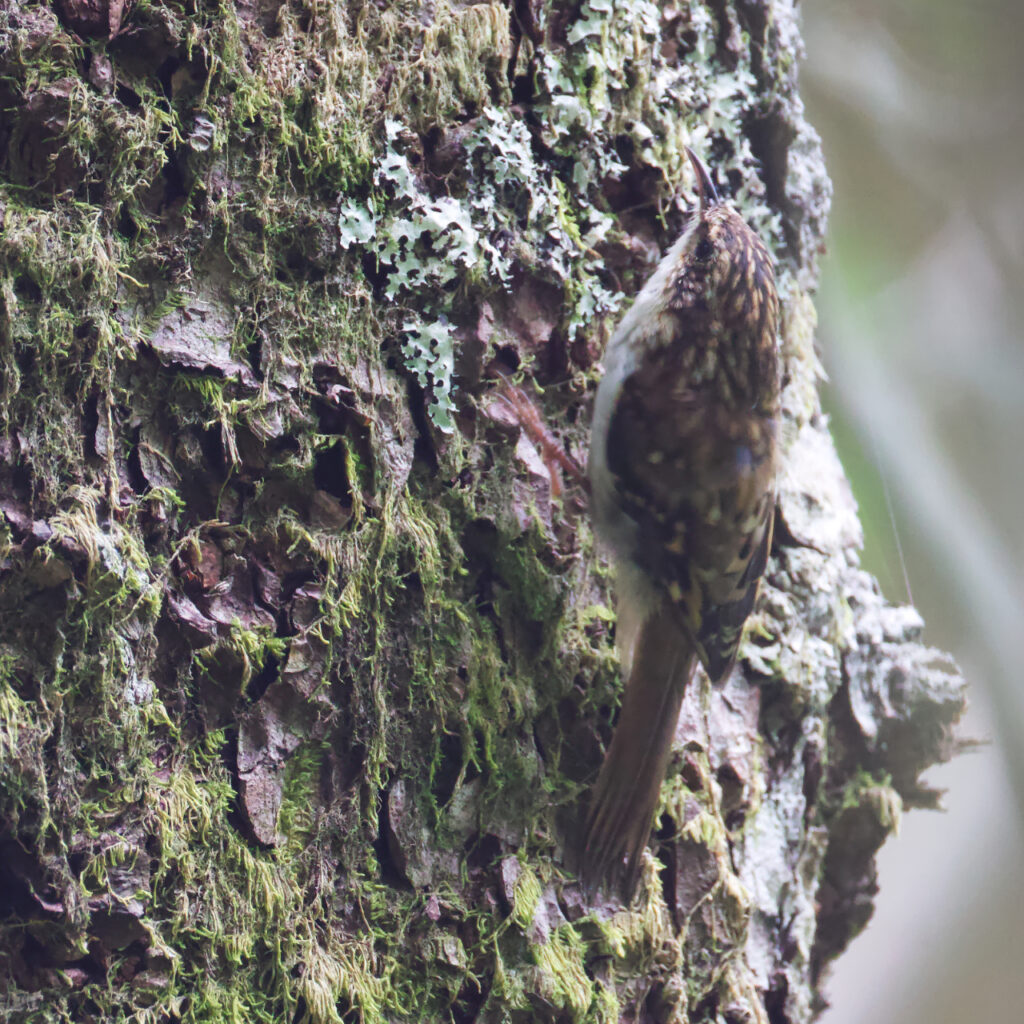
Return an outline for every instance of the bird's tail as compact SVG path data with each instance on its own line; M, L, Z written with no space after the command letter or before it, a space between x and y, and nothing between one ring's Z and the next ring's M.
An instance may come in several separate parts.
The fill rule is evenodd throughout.
M580 876L585 889L591 893L603 886L611 889L618 880L620 893L627 899L631 899L639 874L641 855L649 837L661 787L669 761L672 742L685 689L695 663L694 647L664 607L646 616L633 641L631 665L618 721L592 794L580 848Z

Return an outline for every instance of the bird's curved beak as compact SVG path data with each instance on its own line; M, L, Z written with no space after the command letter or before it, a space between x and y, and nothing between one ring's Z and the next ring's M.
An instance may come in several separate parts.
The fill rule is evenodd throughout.
M719 202L719 196L707 168L697 155L688 147L684 147L687 155L695 172L700 203L700 209L702 213L711 206Z

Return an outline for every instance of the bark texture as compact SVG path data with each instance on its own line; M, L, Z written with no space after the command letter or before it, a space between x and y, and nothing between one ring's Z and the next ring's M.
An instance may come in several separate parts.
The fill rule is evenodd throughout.
M812 299L830 188L795 86L799 36L792 3L776 0L661 6L643 1L346 4L324 0L63 0L51 6L3 0L0 14L0 994L6 1020L809 1021L820 1006L821 973L871 915L875 853L906 807L935 802L919 773L952 752L964 685L950 659L921 645L917 613L887 604L857 561L860 527L818 403ZM718 691L699 675L685 699L657 835L635 906L587 905L562 856L583 792L596 773L619 692L607 575L576 492L556 493L548 466L499 395L499 370L519 376L570 452L582 459L602 344L620 312L685 220L685 143L699 150L776 253L784 310L785 461L772 566L735 675Z

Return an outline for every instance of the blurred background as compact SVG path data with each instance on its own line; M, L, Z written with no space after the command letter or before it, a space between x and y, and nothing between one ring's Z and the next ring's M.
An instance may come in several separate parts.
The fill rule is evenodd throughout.
M971 684L971 708L963 733L992 742L928 774L929 783L946 789L946 814L912 811L879 856L879 892L874 919L836 965L826 990L832 1004L823 1024L960 1024L963 1020L1024 1021L1024 559L1024 92L1024 4L1011 0L808 0L802 5L807 53L800 75L811 121L819 131L836 192L818 305L821 345L830 380L826 396L837 443L860 504L866 535L865 562L892 601L913 600L926 619L926 641L954 653Z

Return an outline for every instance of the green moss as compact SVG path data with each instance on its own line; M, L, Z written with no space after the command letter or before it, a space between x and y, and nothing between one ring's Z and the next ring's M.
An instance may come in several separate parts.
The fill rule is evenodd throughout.
M542 973L547 995L553 1006L568 1011L571 1021L594 1019L587 1014L592 1002L592 986L585 969L585 946L573 928L566 926L553 931L547 941L533 944L531 952Z
M891 783L891 779L886 773L879 777L862 771L850 779L842 794L842 799L838 809L840 813L844 811L855 810L867 812L874 818L884 832L898 831L903 810L903 803L902 799Z

